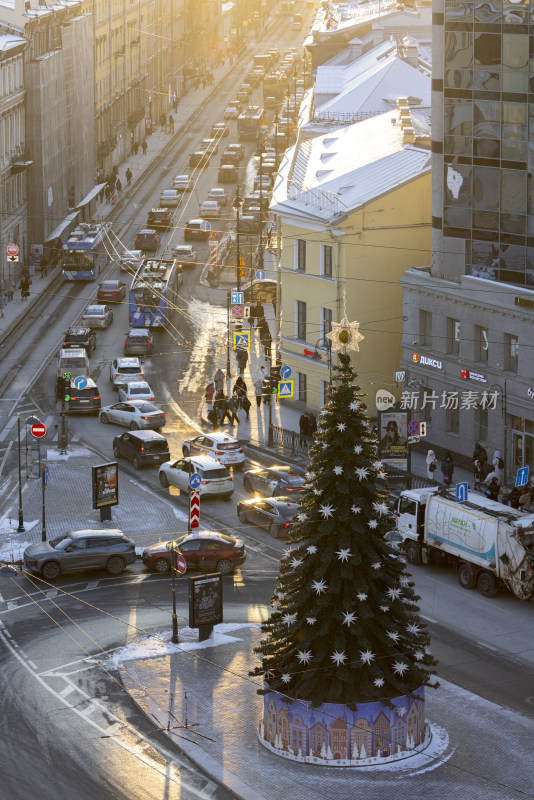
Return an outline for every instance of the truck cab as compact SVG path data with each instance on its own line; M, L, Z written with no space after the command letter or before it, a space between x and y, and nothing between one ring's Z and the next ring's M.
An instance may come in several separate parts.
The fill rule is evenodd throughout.
M394 508L394 512L396 523L396 528L404 540L409 539L422 542L424 535L424 529L425 509L429 497L438 491L438 487L433 487L429 489L413 490L403 491L397 500Z

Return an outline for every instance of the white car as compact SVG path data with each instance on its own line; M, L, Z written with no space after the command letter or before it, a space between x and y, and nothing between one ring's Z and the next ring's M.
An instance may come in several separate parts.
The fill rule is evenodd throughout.
M165 207L176 207L180 204L182 196L180 192L175 189L166 189L161 192L159 202L160 206Z
M143 400L133 400L128 402L119 402L102 408L99 417L100 421L105 424L112 423L125 426L133 430L144 429L155 430L159 430L165 425L166 419L163 410L154 405Z
M242 466L245 461L245 456L243 448L236 439L221 432L214 432L210 434L202 434L194 438L184 441L182 448L182 452L185 457L201 455L206 455L225 465Z
M229 501L234 492L234 481L227 468L212 458L205 456L198 456L191 458L183 458L176 461L170 461L161 465L159 472L160 485L164 488L172 486L185 492L189 492L189 481L192 474L197 473L202 477L198 490L202 496L209 495L222 496Z
M178 245L173 248L172 253L172 257L177 260L182 264L187 263L193 264L197 262L198 255L197 250L190 245Z
M146 381L131 381L121 385L119 388L118 393L119 400L123 401L136 400L144 400L152 403L155 399L154 393L149 385Z
M200 216L206 219L217 218L221 217L221 209L216 200L204 200L201 205L199 211Z
M119 257L120 272L127 272L132 275L136 273L142 260L143 255L141 250L124 250Z
M208 200L212 200L217 202L221 207L227 205L228 198L228 194L226 190L218 187L214 187L209 190L207 197Z
M173 188L180 192L190 191L192 187L190 175L184 174L175 176L173 183Z
M205 152L212 154L218 153L218 144L216 138L208 138L201 140L198 149Z
M121 357L113 360L110 364L110 380L113 386L113 389L117 390L123 384L133 381L143 381L145 377L139 358L134 357Z
M92 329L99 328L106 329L113 321L113 311L111 307L106 305L89 305L86 309L82 317L82 325Z

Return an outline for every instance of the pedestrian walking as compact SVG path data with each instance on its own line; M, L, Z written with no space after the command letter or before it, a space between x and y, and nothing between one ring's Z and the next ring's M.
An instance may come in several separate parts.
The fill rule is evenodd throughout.
M317 422L316 418L314 414L310 412L308 412L309 424L309 436L313 436L317 430Z
M132 179L133 175L130 168L128 167L125 174L126 176L127 184L128 188L131 184Z
M478 459L474 461L473 470L474 468L474 490L480 490L483 478L481 465Z
M112 191L109 181L107 181L105 187L105 197L107 201L109 201L111 197Z
M261 343L264 349L265 358L270 361L271 355L272 338L269 330L267 330L262 332Z
M174 119L172 115L170 114L169 113L168 122L169 126L169 130L170 134L174 134Z
M259 329L263 324L267 325L265 318L265 313L263 305L259 302L257 302L255 310L256 325Z
M120 180L121 179L117 179L116 184L116 190L118 194L121 194L122 192L122 184Z
M495 450L492 459L493 469L497 474L501 483L504 483L504 461L502 457L501 451Z
M241 403L246 415L246 421L250 421L250 417L249 414L251 406L251 403L246 394L244 398L242 398Z
M251 304L250 308L249 319L249 325L251 330L253 330L255 326L255 322L256 318L255 313L256 306L255 304Z
M479 463L480 469L482 476L482 481L486 473L485 468L488 461L488 456L486 451L484 447L477 441L475 441L474 446L474 450L472 458L473 462L478 459Z
M240 374L243 375L245 371L248 360L248 354L247 350L243 349L238 349L236 355L236 359Z
M437 469L437 460L435 454L433 450L429 449L427 453L426 460L427 477L431 480L435 480L435 476L434 474Z
M144 139L141 145L141 146L143 153L143 155L146 155L147 149L147 143Z
M304 446L305 442L305 437L309 437L309 418L307 414L303 413L299 418L300 442L301 446Z
M239 398L240 407L244 407L242 401L246 397L247 393L247 387L242 375L238 375L235 382L233 387L232 392L237 394L238 400Z
M20 289L21 293L21 299L27 299L30 295L30 282L27 277L23 275L18 288Z
M206 278L209 284L210 288L217 288L219 285L219 281L216 270L210 266L206 274Z
M262 397L263 391L263 382L266 376L265 368L262 366L258 375L254 383L257 406L259 408L261 404Z
M46 278L48 273L48 261L45 254L41 257L40 268L40 273L41 277Z
M213 431L216 431L218 428L218 413L214 406L209 411L207 416L213 427Z
M488 487L485 492L485 495L492 500L498 501L498 497L500 488L500 482L496 476L491 479L488 485Z
M139 147L139 143L136 141L134 141L133 146L133 154L136 156L138 153Z
M214 381L216 392L224 391L225 372L220 368L218 368L214 376Z
M207 385L205 391L205 401L209 409L211 409L213 404L213 400L215 392L215 388L214 381L210 380Z
M451 453L447 451L444 459L441 464L441 469L443 477L443 482L446 486L451 484L454 470L454 464L453 459Z
M230 419L230 422L239 422L239 418L237 412L239 407L239 403L237 395L234 392L230 398L229 397L228 403L228 407Z

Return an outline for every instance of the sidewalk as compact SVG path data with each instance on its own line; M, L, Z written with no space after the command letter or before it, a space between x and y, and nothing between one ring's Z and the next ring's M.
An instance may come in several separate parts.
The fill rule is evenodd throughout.
M211 778L232 791L239 800L279 800L282 796L296 800L351 800L361 797L377 800L389 795L405 800L512 800L534 795L534 776L529 759L520 756L530 751L534 730L533 720L494 704L445 681L437 691L427 690L426 717L433 727L433 741L425 752L397 764L363 767L324 767L289 761L267 750L257 739L263 699L255 692L258 684L247 675L256 660L253 649L260 641L259 625L247 622L217 625L209 641L198 643L197 631L180 629L180 645L170 644L170 631L165 631L121 649L113 657L127 691L154 723Z

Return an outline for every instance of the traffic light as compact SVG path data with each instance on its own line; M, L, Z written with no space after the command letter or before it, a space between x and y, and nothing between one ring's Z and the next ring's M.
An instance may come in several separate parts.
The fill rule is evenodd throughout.
M64 402L70 402L71 377L71 373L65 373L58 377L58 398Z
M280 376L281 366L279 365L272 365L270 372L271 394L278 395L278 384L280 380Z

